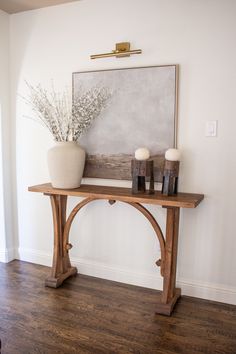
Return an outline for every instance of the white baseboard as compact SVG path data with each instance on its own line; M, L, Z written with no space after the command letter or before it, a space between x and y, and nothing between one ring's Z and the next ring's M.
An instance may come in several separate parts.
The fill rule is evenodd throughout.
M5 249L0 249L0 262L2 262L7 263L6 258L7 260L7 250Z
M105 279L120 282L144 287L158 290L162 289L163 280L158 274L158 269L157 272L157 277L152 274L138 272L134 272L129 270L92 261L83 259L73 258L72 256L71 260L72 264L76 266L81 274L84 274Z
M180 278L177 282L177 286L181 288L182 290L182 294L184 295L191 296L204 299L215 301L231 304L236 305L236 288L234 287L230 287L223 285L219 284L207 283L192 281Z
M50 267L52 264L52 254L47 253L42 251L39 251L34 249L22 248L18 248L18 250L16 253L16 259L24 261L41 265L48 266Z
M11 249L0 249L0 262L8 263L9 262L15 259L15 249L13 248L9 248Z
M158 269L156 275L146 273L134 272L124 269L84 259L75 258L71 257L71 261L74 266L76 266L81 274L92 276L139 286L160 290L162 289L162 278L158 273ZM191 296L209 300L221 302L236 305L236 288L223 286L219 284L203 283L179 278L177 281L177 286L181 288L183 295ZM52 262L52 255L48 253L36 250L19 248L17 256L17 259L43 265L47 266L51 266Z

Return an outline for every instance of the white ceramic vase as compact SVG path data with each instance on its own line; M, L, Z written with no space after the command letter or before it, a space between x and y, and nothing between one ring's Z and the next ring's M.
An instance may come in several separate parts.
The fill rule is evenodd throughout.
M54 146L48 151L48 167L52 185L55 188L66 189L70 189L79 188L83 174L85 162L85 151L75 142L56 142Z

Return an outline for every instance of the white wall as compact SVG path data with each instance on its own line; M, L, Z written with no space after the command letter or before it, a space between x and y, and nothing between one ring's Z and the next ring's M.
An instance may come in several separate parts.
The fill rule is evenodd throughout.
M178 282L185 294L197 296L236 304L236 276L235 199L236 161L233 157L236 125L236 107L235 103L236 81L236 50L235 46L236 24L235 18L236 4L235 0L98 0L94 1L84 0L80 2L11 15L12 101L17 103L13 108L13 120L16 124L17 198L19 226L19 258L50 265L53 243L50 205L47 197L27 192L27 186L49 181L46 162L47 149L52 145L52 139L47 131L40 125L24 117L30 114L30 110L17 95L17 91L26 96L24 80L49 86L51 78L58 89L71 84L72 71L77 71L166 64L180 64L178 143L184 155L181 163L180 190L188 192L205 193L205 201L196 210L182 210L181 217L178 268ZM152 229L142 216L128 206L117 203L112 207L102 201L88 205L72 227L71 241L74 246L71 255L80 272L160 289L162 282L154 263L159 256L159 248ZM106 52L114 48L115 42L130 41L133 48L142 48L144 54L121 59L110 58L90 61L90 54ZM219 120L219 133L217 138L205 138L205 120ZM150 209L164 227L165 211L153 205ZM70 209L77 201L72 199L69 204ZM106 184L110 181L94 181Z
M12 212L12 200L11 202L12 195L11 158L11 143L15 136L10 134L10 109L9 104L10 88L9 81L10 81L9 66L9 15L0 10L0 261L7 262L14 259L14 242L12 228L13 223Z

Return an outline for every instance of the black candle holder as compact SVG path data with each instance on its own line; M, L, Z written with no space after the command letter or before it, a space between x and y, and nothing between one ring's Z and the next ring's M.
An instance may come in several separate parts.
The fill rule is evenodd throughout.
M154 161L152 160L133 160L131 161L132 183L132 193L134 194L143 193L147 192L149 194L153 194L154 192ZM149 182L149 188L147 191L146 188L146 182Z
M173 161L165 160L164 170L163 174L162 193L164 195L176 195L178 191L178 184L179 168L180 162L178 161Z

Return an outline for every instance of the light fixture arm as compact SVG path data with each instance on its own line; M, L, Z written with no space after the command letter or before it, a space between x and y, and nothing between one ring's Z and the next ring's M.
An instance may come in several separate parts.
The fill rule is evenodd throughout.
M141 54L143 50L139 49L135 50L130 50L130 43L128 42L123 42L121 43L116 43L116 49L111 52L107 53L98 54L92 55L89 57L92 59L104 58L109 57L118 57L116 58L123 57L127 57L133 54Z

